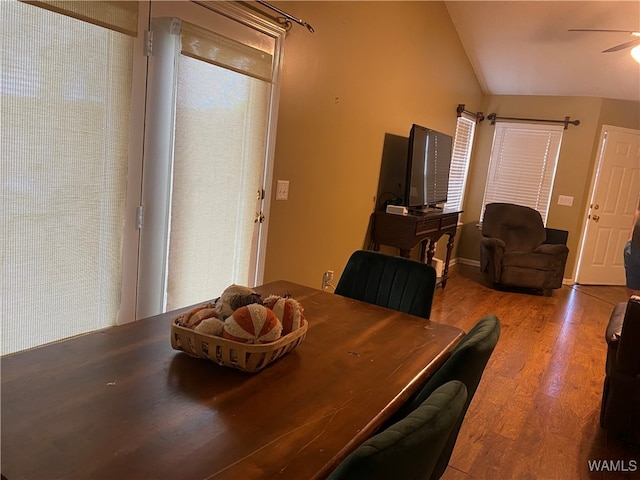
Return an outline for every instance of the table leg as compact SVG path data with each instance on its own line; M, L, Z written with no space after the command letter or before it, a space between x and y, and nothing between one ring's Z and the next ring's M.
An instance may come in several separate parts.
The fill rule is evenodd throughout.
M428 265L432 265L432 260L434 256L435 252L436 243L437 242L432 239L428 239L427 259L427 263Z
M427 258L427 253L428 245L427 240L424 240L420 242L420 254L419 258L420 262L425 263L425 262Z
M448 237L446 258L443 266L442 285L443 290L446 286L448 275L449 264L451 256L453 250L454 240L455 234L449 234Z

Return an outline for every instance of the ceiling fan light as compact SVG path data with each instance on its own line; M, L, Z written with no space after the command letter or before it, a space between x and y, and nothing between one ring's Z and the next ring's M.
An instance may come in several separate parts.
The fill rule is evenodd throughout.
M638 45L631 50L631 54L633 58L634 58L636 62L640 63L640 45Z

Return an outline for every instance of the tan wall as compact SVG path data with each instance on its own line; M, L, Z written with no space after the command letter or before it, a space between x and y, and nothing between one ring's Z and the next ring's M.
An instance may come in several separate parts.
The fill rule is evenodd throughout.
M295 25L286 40L275 156L274 177L264 280L285 279L319 288L324 270L334 270L337 281L350 254L365 246L370 214L374 212L385 133L407 137L412 123L416 123L453 135L455 130L457 104L462 103L477 111L482 101L481 90L442 2L280 2L280 7L311 24L317 32L313 34ZM274 201L275 182L279 179L290 181L289 201Z
M603 99L599 122L599 130L602 125L613 125L621 127L636 129L640 129L640 102L635 102L607 99Z
M569 230L568 244L570 252L565 273L565 278L573 278L584 220L590 195L591 183L602 125L606 124L639 129L640 103L605 99L580 97L508 96L487 96L483 106L485 114L496 112L498 116L551 119L562 119L566 116L580 120L580 126L570 126L564 133L556 174L547 224L549 227ZM464 225L457 251L457 257L478 261L480 233L476 226L480 217L482 202L494 129L486 119L479 128L469 173L470 181L465 202ZM573 205L569 207L557 204L559 194L574 197Z
M285 2L274 3L314 26L316 34L295 25L287 36L283 72L264 280L286 279L319 288L323 271L333 269L337 280L351 251L366 247L370 213L374 211L385 133L406 137L413 122L453 135L455 127L455 108L461 102L471 111L495 112L500 116L561 119L568 115L582 123L565 131L547 225L569 230L570 255L565 276L572 279L602 124L640 129L640 103L581 97L483 96L477 81L442 2ZM454 257L478 261L480 233L477 228L494 128L485 120L479 127L470 168L470 178L462 218L464 225L457 237ZM290 180L289 201L274 201L275 183L279 179ZM574 197L573 207L557 206L558 194ZM436 256L444 257L444 245L438 245Z

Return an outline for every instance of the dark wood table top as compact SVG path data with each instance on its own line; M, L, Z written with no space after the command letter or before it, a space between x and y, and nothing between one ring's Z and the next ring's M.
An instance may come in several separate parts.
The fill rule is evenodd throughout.
M250 479L279 478L304 479L324 477L356 446L372 434L445 359L463 335L462 330L281 280L256 288L264 295L289 293L302 303L309 325L306 339L297 348L263 370L252 374L221 366L170 348L170 319L182 310L99 331L1 359L1 472L8 480L39 479Z

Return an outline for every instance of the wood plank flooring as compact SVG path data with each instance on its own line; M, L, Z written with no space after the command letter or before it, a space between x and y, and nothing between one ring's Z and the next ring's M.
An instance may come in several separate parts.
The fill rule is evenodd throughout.
M443 480L474 479L586 479L595 480L640 478L640 448L624 444L599 427L599 415L606 354L605 329L614 305L626 299L624 287L563 286L550 297L494 290L484 282L477 267L457 265L452 268L446 290L437 289L431 320L457 326L467 331L485 314L496 314L502 322L501 337L488 365L464 421L449 467L443 476ZM615 471L594 472L590 468L590 462L603 461L613 462Z

